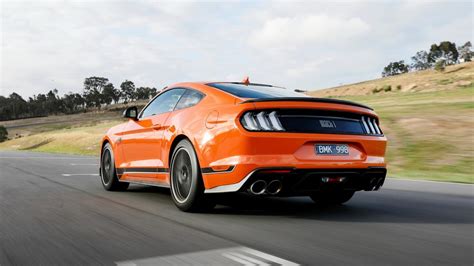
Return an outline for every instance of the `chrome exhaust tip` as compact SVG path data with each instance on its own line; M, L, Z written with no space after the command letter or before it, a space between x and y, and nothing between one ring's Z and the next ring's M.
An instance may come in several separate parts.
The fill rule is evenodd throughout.
M279 193L282 189L283 186L281 181L279 180L272 180L268 185L266 188L266 192L271 195L275 195Z
M264 193L265 193L267 186L267 182L263 180L258 180L251 184L251 185L249 189L250 192L255 195L260 195Z
M379 181L375 178L372 178L370 181L370 190L373 190L371 191L375 190L376 184L377 186L377 181Z
M381 178L377 180L377 184L374 189L375 190L379 190L382 186L384 182L384 180L385 179Z

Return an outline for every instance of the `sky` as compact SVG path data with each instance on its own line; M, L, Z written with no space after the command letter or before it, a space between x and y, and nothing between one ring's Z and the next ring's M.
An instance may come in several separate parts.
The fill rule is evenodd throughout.
M0 0L1 31L0 78L0 95L6 96L15 91L26 98L55 88L61 94L82 91L84 78L92 76L106 76L117 88L125 80L132 80L136 85L160 88L173 83L185 81L240 81L248 75L251 82L272 84L296 89L313 90L378 78L384 66L395 60L410 61L410 57L420 50L428 50L431 44L447 40L460 45L473 40L473 17L474 9L472 1L281 1L214 1L210 2L178 1L26 1Z

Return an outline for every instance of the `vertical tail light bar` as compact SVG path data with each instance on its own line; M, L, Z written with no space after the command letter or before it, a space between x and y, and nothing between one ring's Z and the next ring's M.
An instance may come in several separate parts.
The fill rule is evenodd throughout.
M259 111L257 112L248 112L243 115L241 119L241 123L244 128L250 131L286 131L279 120L278 116L276 111L266 112L268 111Z
M377 120L376 118L373 118L362 116L361 121L367 134L370 135L382 135L382 132L378 125Z

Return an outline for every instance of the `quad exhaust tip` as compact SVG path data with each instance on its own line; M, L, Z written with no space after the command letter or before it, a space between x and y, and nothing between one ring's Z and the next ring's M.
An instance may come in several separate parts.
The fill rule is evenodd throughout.
M261 194L275 195L279 193L282 190L283 186L282 182L280 180L274 179L268 183L264 180L257 180L251 184L249 188L249 192L254 195L263 195Z
M281 190L283 186L281 181L279 180L274 180L270 182L266 188L266 192L271 195L275 195L278 194Z
M378 179L375 188L374 186L374 190L379 190L382 186L384 182L384 180L385 179L382 178Z
M251 184L251 185L249 189L252 194L256 195L260 195L266 192L267 182L263 180L258 180Z

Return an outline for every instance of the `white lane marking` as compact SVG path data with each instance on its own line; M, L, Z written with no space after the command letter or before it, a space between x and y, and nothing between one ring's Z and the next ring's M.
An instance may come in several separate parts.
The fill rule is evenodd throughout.
M240 249L242 250L241 251L251 254L258 257L266 259L268 261L277 263L281 265L291 266L300 265L286 260L282 259L275 256L252 249L244 247Z
M96 163L88 163L90 164L84 163L85 164L77 163L70 163L71 166L97 166L100 164Z
M271 265L263 261L261 261L257 259L247 256L246 255L233 252L225 254L221 254L224 256L229 255L234 258L237 257L238 259L246 261L256 265L266 266L270 266Z
M235 256L230 253L223 253L222 256L223 256L236 262L237 262L242 265L249 266L253 266L258 265L260 264L255 264L251 262L240 258Z
M99 176L99 174L63 174L61 175L67 177L72 176Z
M289 266L300 265L293 262L256 250L245 247L236 247L234 248L227 248L196 252L179 254L167 256L161 256L128 261L116 262L116 264L121 266L140 265L181 265L186 264L199 265L268 265L282 265Z

